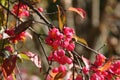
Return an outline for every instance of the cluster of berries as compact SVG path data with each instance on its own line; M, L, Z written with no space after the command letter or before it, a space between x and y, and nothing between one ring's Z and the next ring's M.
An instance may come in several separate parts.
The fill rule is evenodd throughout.
M26 32L23 32L19 34L15 35L14 30L14 28L10 29L6 29L5 32L6 33L11 37L10 40L12 43L17 43L19 41L24 41L25 40Z
M28 17L29 15L29 7L26 5L22 3L18 3L14 5L12 9L12 12L16 15L21 18L21 17L25 16Z
M58 50L56 50L53 52L51 54L48 58L48 60L53 61L59 62L58 63L63 65L67 63L70 64L72 63L72 59L68 57L65 55L65 51L62 49Z
M51 46L52 46L53 49L56 50L60 48L61 48L65 49L69 51L73 51L75 47L75 45L72 39L74 34L74 30L72 28L66 27L63 28L63 32L62 33L58 30L60 29L58 29L54 27L55 28L52 28L49 32L48 37L46 39L46 43Z
M90 80L110 80L114 78L116 80L120 80L120 76L119 78L120 74L120 66L119 68L120 64L120 60L118 60L112 63L113 62L106 62L106 57L102 54L97 54L96 57L96 59L93 65L89 65L89 68L83 67L83 69L82 70L85 75L90 75ZM76 80L83 80L83 76L82 76L79 74L76 78Z
M13 46L9 44L10 45L6 45L5 44L4 49L10 52L11 54L12 52L13 54L14 50Z
M75 47L75 45L72 39L74 34L74 30L72 28L66 27L63 28L63 32L60 32L60 30L54 27L55 28L52 28L49 32L48 36L45 41L47 41L45 42L53 48L53 50L50 55L49 57L48 55L48 60L53 61L55 61L59 63L61 65L57 68L55 68L52 70L53 72L64 71L62 72L66 71L66 66L63 65L67 64L71 64L72 63L72 59L67 56L66 57L65 50L68 51L73 51Z

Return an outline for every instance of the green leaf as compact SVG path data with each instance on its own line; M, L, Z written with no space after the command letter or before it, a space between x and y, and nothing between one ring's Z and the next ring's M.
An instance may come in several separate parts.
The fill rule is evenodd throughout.
M29 60L31 59L26 55L27 54L21 53L19 54L18 55L18 56L20 59Z
M0 3L3 5L5 5L5 1L7 0L0 0Z

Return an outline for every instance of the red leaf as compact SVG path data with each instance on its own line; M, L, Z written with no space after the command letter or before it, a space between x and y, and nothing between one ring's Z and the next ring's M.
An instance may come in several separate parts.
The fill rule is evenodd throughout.
M75 8L72 7L68 8L68 10L73 11L77 13L83 18L87 17L86 16L86 13L83 9L79 8Z
M10 56L10 57L4 60L2 65L2 69L4 77L7 78L13 71L15 67L17 56Z
M39 68L41 68L41 61L38 55L34 53L30 52L25 52L25 53L35 65Z

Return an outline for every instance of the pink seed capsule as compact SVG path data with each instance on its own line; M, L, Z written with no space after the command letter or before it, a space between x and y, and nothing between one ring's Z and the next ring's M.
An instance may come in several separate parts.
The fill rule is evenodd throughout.
M52 69L53 74L54 73L57 73L59 71L58 68L56 68Z

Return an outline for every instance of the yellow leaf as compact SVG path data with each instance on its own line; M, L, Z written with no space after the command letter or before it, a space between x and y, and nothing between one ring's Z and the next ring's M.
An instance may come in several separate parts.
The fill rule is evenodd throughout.
M64 22L65 24L66 18L64 12L60 6L58 5L57 4L58 11L58 15L59 27L62 32L62 30L64 26ZM61 13L62 13L62 14L61 15Z
M75 35L74 34L74 38L76 41L80 41L79 42L84 44L87 45L88 45L86 40Z
M66 74L66 72L59 72L55 75L54 80L62 80L63 76L64 78Z
M51 71L50 70L50 75L49 80L64 80L61 78L65 77L66 73L67 72L60 72L54 73Z
M83 18L87 17L86 16L86 12L81 8L77 8L71 7L67 9L70 11L72 11L77 13Z
M111 65L113 60L113 57L111 57L102 67L98 68L98 70L103 71L108 70L106 69L110 68Z

